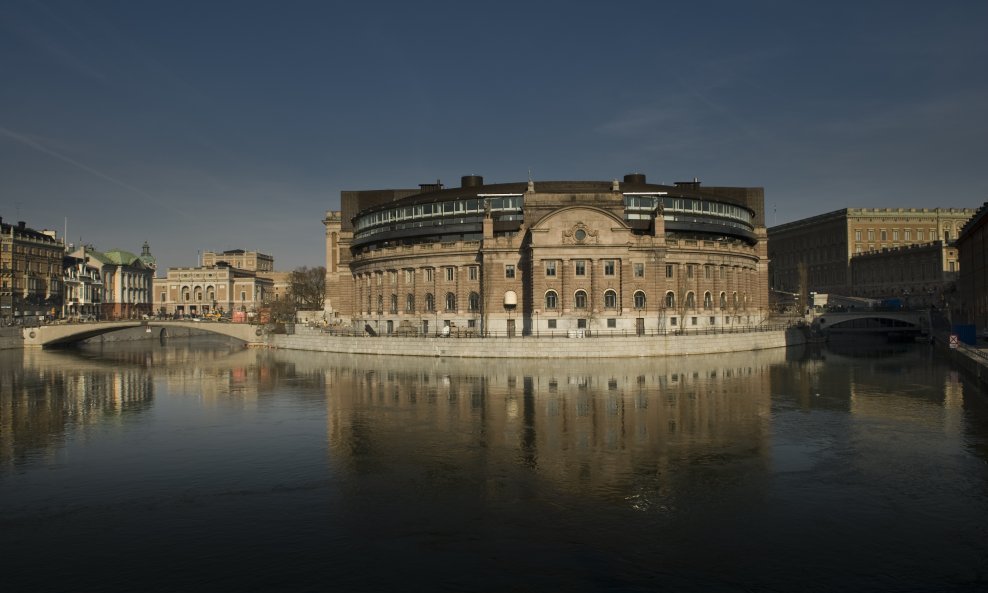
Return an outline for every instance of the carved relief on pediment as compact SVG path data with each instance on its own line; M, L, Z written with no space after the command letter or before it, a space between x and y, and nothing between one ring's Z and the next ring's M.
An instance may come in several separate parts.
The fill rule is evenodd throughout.
M563 244L577 244L594 245L599 243L598 231L588 226L582 222L579 222L569 229L563 230L562 234Z

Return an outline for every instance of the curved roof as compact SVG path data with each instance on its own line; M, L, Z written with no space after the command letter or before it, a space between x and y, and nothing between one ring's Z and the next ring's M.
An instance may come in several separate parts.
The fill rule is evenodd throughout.
M485 184L479 176L480 184L420 192L397 200L370 205L360 210L359 215L402 206L408 206L475 197L487 194L523 194L527 192L531 182L536 193L605 193L614 191L614 181L540 181ZM646 182L643 175L629 175L622 181L617 182L621 192L662 193L674 197L699 198L728 203L752 209L750 205L741 200L701 187L699 182L678 182L674 185L655 184Z

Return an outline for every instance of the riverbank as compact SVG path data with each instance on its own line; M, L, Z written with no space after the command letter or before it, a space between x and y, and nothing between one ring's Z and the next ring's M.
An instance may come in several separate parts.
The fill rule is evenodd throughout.
M983 387L988 387L988 348L981 348L960 343L954 348L949 347L949 337L946 333L935 338L936 347L946 355L953 365L962 369L969 374Z
M599 336L578 338L529 336L509 338L505 337L466 338L418 337L371 337L330 335L314 328L296 326L296 333L289 335L278 334L267 336L267 345L274 348L362 355L477 358L539 358L544 359L653 357L703 355L782 348L806 343L805 333L798 328L738 332L673 334L654 336Z

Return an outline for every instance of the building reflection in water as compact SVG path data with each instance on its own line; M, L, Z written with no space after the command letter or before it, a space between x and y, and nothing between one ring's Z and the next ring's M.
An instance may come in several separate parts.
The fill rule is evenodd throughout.
M771 367L787 363L785 350L719 356L609 361L461 361L333 356L325 359L329 455L357 472L365 470L360 464L387 458L424 471L423 475L405 477L412 481L434 477L446 470L461 474L479 468L526 466L562 489L626 496L632 505L654 505L677 478L675 468L683 464L736 464L737 471L748 471L747 463L764 465L771 435Z
M144 355L137 355L131 360L122 360L117 368L100 361L87 361L71 353L34 350L9 350L0 353L0 465L15 464L35 455L50 455L62 447L68 431L82 429L90 425L108 422L119 422L127 414L138 414L148 409L153 402L154 388L151 373L142 363Z

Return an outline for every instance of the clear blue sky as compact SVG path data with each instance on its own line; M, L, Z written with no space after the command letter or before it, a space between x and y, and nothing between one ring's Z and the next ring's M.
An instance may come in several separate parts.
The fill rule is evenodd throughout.
M479 174L495 182L573 179L609 180L634 171L665 183L697 177L707 185L764 186L769 226L844 207L977 207L988 199L988 1L799 2L331 2L2 0L0 9L0 217L62 232L67 217L69 240L134 251L147 239L162 266L196 265L196 250L256 249L274 256L277 269L324 265L322 213L338 207L340 190L415 186L438 179L454 187L462 175Z

